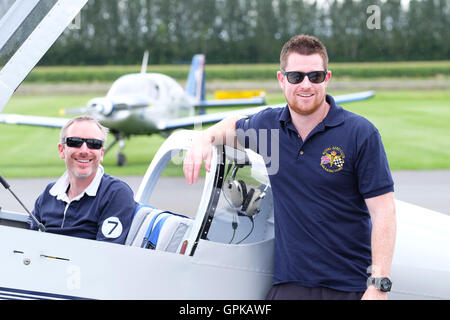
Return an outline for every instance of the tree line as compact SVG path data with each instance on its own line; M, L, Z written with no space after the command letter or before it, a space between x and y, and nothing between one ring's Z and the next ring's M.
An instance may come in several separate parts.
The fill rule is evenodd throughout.
M188 62L195 53L206 53L208 63L273 63L278 61L282 44L292 36L300 33L314 35L320 38L327 47L331 62L382 61L448 60L450 56L450 0L411 0L407 2L399 0L326 0L322 1L302 0L90 0L81 12L79 29L67 29L43 59L40 65L59 65L140 64L144 50L150 50L149 64L167 64Z

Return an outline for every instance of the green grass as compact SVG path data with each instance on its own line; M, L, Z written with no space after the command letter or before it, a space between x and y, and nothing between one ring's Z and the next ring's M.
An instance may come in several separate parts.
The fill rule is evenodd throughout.
M375 124L381 133L390 164L392 170L439 169L450 169L450 125L450 91L404 91L392 92L378 92L375 98L367 101L348 104L345 108L366 117Z
M436 90L434 91L380 91L370 100L345 104L345 108L364 116L376 125L382 136L392 170L409 169L450 169L450 98L450 92ZM0 129L0 145L3 153L0 159L0 173L6 177L41 177L48 176L57 177L65 171L64 162L58 157L57 146L59 133L58 129L8 125L1 124ZM103 165L108 173L118 176L131 175L144 175L155 153L164 140L160 135L137 136L127 140L125 150L128 162L127 167L116 167L116 157L117 147L113 148L105 157ZM52 116L58 116L59 108L82 106L93 96L86 95L73 95L71 96L14 96L3 112ZM283 101L282 94L269 94L267 103L279 103Z
M413 78L423 78L446 77L450 76L450 60L445 61L388 62L346 63L330 63L329 67L335 78L343 78L347 77L358 78L385 78L389 77L402 78L408 77ZM112 82L120 76L129 73L135 73L140 72L140 66L124 66L116 65L114 66L43 66L37 67L27 76L25 83L95 82ZM205 68L207 80L226 80L230 81L241 80L273 80L279 68L278 63L270 64L207 64ZM148 72L162 73L179 80L185 80L188 74L190 66L186 65L148 65Z

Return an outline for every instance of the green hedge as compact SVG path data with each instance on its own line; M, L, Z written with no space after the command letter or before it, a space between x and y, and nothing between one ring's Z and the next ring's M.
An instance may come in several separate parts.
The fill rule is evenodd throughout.
M443 76L450 76L450 61L439 61L435 62L359 63L338 63L330 64L329 69L333 71L333 77L368 78L389 78L393 77L424 78ZM38 67L34 69L26 79L26 83L31 83L44 82L48 83L65 82L112 82L120 76L128 73L139 72L140 66L89 66L81 67L61 66L59 67ZM206 65L206 75L208 80L270 80L274 79L276 72L279 68L278 64L235 64L231 65ZM189 71L189 65L155 66L148 66L148 72L153 72L162 73L179 80L185 80Z

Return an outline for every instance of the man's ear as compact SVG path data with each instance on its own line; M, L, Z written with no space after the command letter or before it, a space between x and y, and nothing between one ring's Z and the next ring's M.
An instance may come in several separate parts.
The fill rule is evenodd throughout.
M106 150L105 147L102 147L100 157L99 163L100 161L100 163L103 162L103 159L105 151Z
M326 83L331 79L332 73L329 69L327 72L327 74L325 80Z
M65 159L64 144L59 143L58 146L59 155L61 159Z
M284 77L281 73L281 71L278 71L277 73L277 77L279 84L282 89L284 89Z

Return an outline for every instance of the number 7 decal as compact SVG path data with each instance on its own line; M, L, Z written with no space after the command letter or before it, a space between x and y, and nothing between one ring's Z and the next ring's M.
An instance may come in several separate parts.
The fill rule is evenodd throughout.
M111 239L118 238L122 233L122 229L123 231L122 225L120 221L117 217L109 217L103 222L101 230L103 235L107 238L113 238Z

